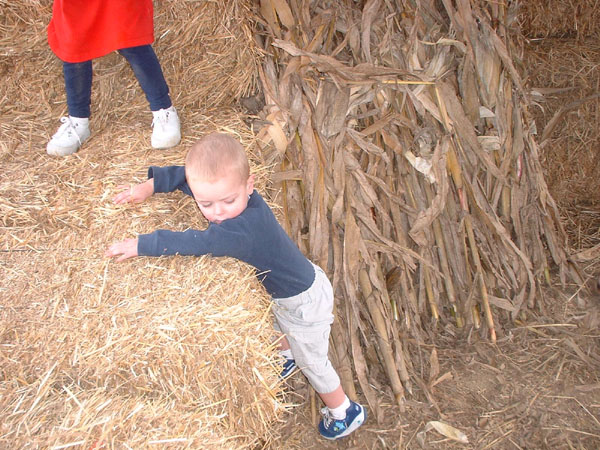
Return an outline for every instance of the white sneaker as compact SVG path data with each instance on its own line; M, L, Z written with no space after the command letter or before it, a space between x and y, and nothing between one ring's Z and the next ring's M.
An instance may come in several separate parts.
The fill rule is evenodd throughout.
M85 140L90 137L89 122L89 118L78 118L70 116L60 118L62 124L47 145L47 153L56 156L64 156L72 154L76 152Z
M172 106L166 109L161 109L157 111L153 111L153 120L152 124L153 130L151 140L152 147L159 149L163 149L172 147L178 144L181 140L180 121L177 113L174 107Z

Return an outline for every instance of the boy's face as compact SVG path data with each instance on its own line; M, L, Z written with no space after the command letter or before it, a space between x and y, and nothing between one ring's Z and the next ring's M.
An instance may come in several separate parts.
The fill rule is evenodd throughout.
M248 201L248 197L253 191L254 175L250 175L247 180L240 180L239 174L229 174L213 181L207 181L199 179L189 179L188 184L201 211L208 221L214 223L219 224L225 220L237 217L246 209Z

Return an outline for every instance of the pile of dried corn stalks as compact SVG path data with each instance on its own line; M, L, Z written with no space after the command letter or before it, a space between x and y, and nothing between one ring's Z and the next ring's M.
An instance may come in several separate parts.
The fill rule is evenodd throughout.
M483 331L493 342L502 331L501 318L515 318L527 308L535 308L537 287L555 265L562 280L575 275L565 260L565 238L554 201L547 191L527 110L528 99L514 62L510 31L515 14L500 2L401 0L342 1L261 0L262 43L267 55L261 74L266 103L265 114L267 125L258 133L266 164L276 165L275 181L282 189L283 223L308 255L332 276L337 298L337 319L333 329L333 348L346 390L355 395L354 373L371 408L378 416L377 375L380 365L399 405L416 373L407 347L424 342L427 322Z

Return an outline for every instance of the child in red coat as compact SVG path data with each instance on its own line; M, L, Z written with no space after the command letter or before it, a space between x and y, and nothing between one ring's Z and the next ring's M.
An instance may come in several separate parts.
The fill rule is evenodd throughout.
M154 40L152 0L54 0L53 13L48 29L48 42L53 52L62 60L69 116L61 118L62 124L47 145L47 152L52 155L64 156L74 153L90 135L89 123L92 79L92 60L117 50L127 59L146 96L153 114L151 145L156 148L167 148L177 145L181 139L179 118L169 96L169 91L159 62L151 44Z

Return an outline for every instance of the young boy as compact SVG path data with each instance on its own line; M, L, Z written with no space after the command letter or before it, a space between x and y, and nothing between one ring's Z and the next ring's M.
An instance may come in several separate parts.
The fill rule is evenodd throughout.
M359 427L367 417L362 406L348 399L343 390L339 378L328 357L328 340L333 319L333 293L331 284L322 269L310 262L287 235L263 199L254 188L254 176L249 174L248 160L242 145L229 135L214 133L200 139L188 152L184 166L150 167L147 182L122 190L114 199L115 203L142 202L156 192L171 192L177 189L193 196L201 212L209 222L208 228L202 231L190 229L184 232L161 230L113 244L106 252L107 257L116 257L118 262L139 255L153 256L170 255L197 255L230 256L249 263L257 269L257 276L272 297L276 326L284 335L280 348L286 357L282 377L289 375L296 366L300 368L326 405L322 410L323 418L319 424L319 432L327 439L336 439L346 436Z

